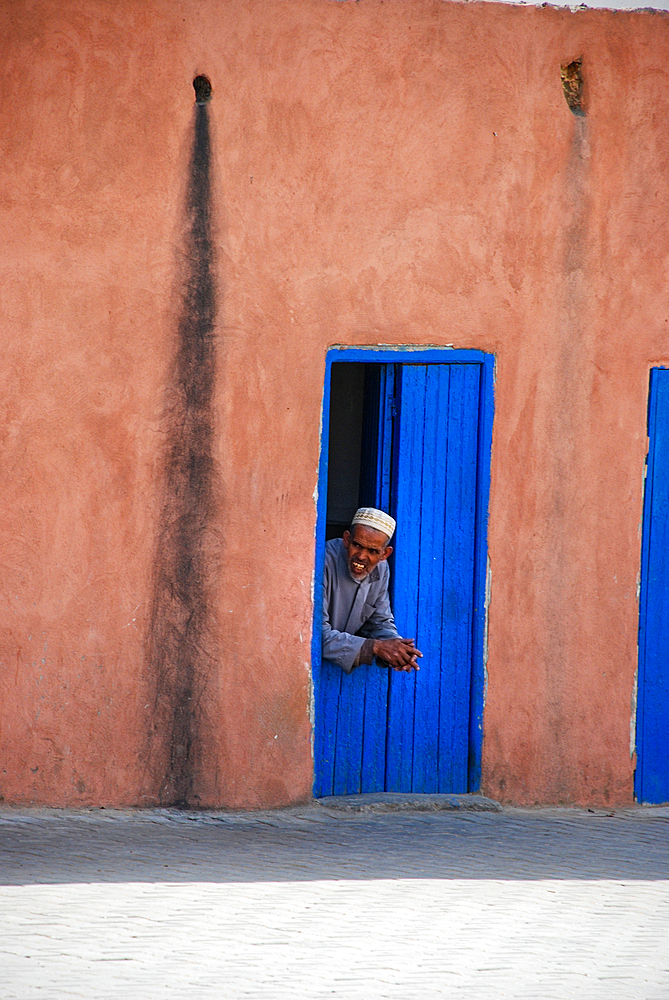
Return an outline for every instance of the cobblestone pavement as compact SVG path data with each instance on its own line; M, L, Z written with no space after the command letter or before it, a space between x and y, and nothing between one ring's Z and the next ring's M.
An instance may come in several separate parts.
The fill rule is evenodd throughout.
M573 810L509 810L498 813L417 813L344 815L313 806L279 813L233 814L215 813L23 810L0 810L0 999L5 1000L80 998L140 1000L270 998L365 998L529 998L533 1000L615 998L669 999L669 809L629 809L610 814Z

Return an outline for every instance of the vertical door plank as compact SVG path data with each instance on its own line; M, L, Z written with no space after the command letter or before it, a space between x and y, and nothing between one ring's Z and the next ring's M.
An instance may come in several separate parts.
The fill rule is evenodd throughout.
M649 405L649 447L644 512L640 614L639 685L637 715L637 752L636 795L641 802L656 803L669 801L669 598L669 369L653 369L651 373Z
M353 794L361 792L362 760L363 720L366 678L369 667L361 666L348 675L342 673L337 720L336 746L333 791L334 795Z
M379 385L379 398L380 402L379 413L378 438L376 477L375 506L389 513L391 504L393 439L394 432L396 399L396 366L389 364L381 366Z
M423 452L427 372L427 365L402 365L397 378L396 397L399 416L396 431L393 490L395 494L394 515L398 523L394 561L394 615L400 634L416 638L418 600L418 559L421 541L421 503L423 487ZM389 679L388 724L386 748L386 790L405 792L412 791L414 720L415 674L392 671Z
M389 680L387 671L375 665L366 671L362 761L362 774L361 791L366 792L384 791L385 784L387 709ZM375 387L378 392L378 402L376 436L376 448L374 458L374 487L371 505L388 512L390 508L393 429L394 418L395 365L389 364L373 367L378 370L378 381Z
M388 720L388 692L389 682L388 671L375 665L368 671L365 692L365 714L362 753L362 792L382 792L386 786L386 735ZM376 453L374 496L373 505L381 510L390 511L390 502L395 396L395 365L379 365L379 384L378 439Z
M385 785L387 709L388 693L388 672L375 665L358 668L366 672L362 742L362 766L361 791L366 793L384 791Z
M314 739L314 759L315 771L314 794L317 797L333 794L338 711L340 691L343 672L339 666L323 659L314 676L315 680L314 698L317 709L316 713Z
M426 367L426 401L424 421L424 441L422 461L422 493L416 498L419 502L414 515L420 518L421 526L419 551L414 554L418 596L416 643L424 654L415 683L415 712L412 791L424 793L439 791L438 766L440 742L440 707L442 658L449 652L442 649L441 636L442 600L444 585L444 530L447 470L447 450L444 439L449 409L449 387L452 366L437 364Z
M442 653L439 734L439 788L460 792L468 791L469 726L472 661L475 560L476 504L480 380L480 365L452 365L448 413L445 430L448 472L445 491L444 550L444 576L440 644Z

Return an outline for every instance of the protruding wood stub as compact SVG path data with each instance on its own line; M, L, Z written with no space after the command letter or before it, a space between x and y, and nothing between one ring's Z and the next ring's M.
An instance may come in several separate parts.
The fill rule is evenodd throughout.
M579 58L562 65L560 72L563 90L566 101L572 113L580 117L585 117L583 76L582 69L582 59Z
M209 102L212 96L212 86L210 81L205 75L198 75L193 81L193 85L196 97L196 103L199 105L203 105Z

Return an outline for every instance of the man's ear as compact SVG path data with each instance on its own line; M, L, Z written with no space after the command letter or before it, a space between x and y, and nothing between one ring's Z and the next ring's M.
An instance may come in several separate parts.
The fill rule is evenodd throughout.
M387 546L383 551L380 561L384 561L387 560L392 553L393 552L393 548L391 546Z
M343 534L343 539L345 546L348 546L350 542L351 536L349 531L345 530Z

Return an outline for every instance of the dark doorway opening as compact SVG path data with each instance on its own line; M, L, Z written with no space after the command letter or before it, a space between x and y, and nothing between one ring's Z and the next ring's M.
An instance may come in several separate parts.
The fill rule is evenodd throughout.
M393 373L386 371L393 366L377 364L340 362L332 365L331 372L329 423L326 540L341 536L358 507L387 505L390 499L391 459L391 443L389 435L387 453L379 454L382 432L379 427L381 394L386 384L391 382Z

